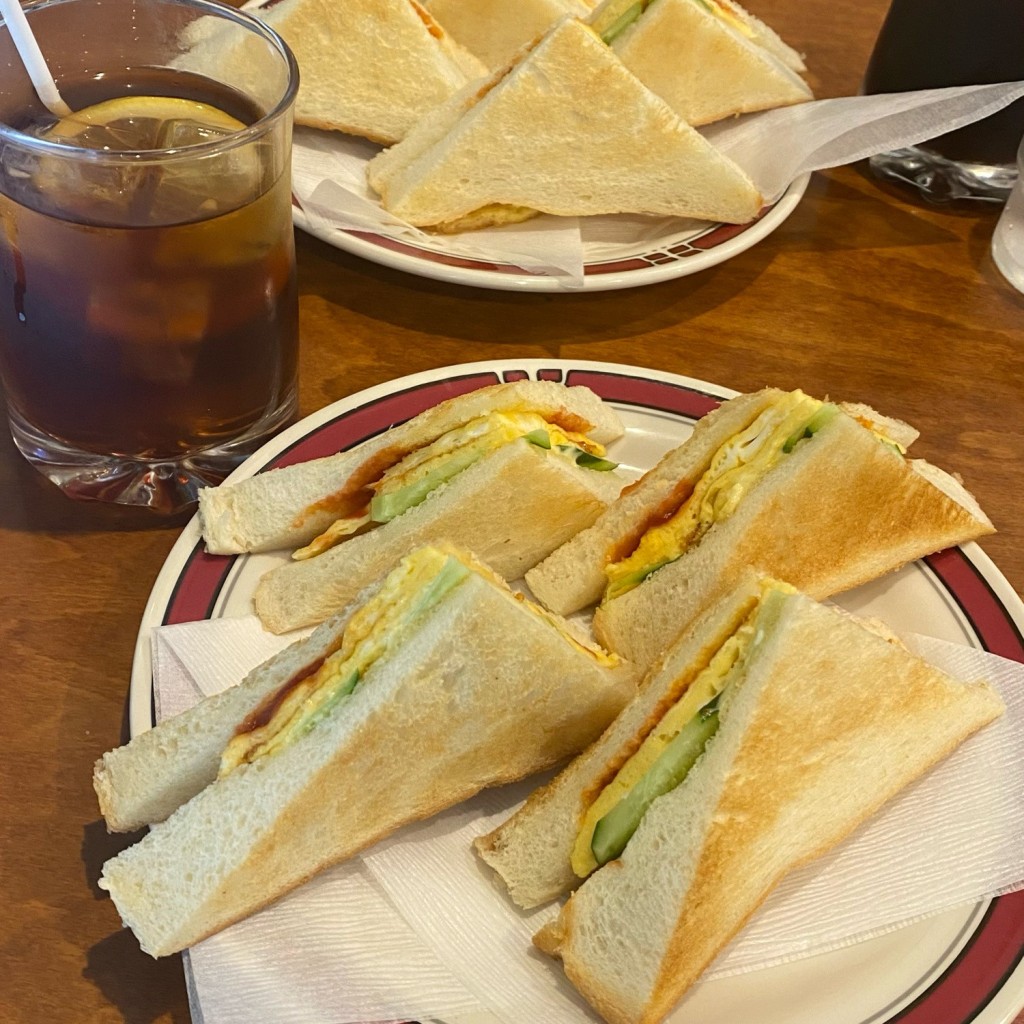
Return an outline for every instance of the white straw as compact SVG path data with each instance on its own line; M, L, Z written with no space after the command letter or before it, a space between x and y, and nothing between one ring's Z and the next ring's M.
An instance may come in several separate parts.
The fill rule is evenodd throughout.
M19 0L0 0L0 10L16 47L40 99L50 112L59 117L65 117L73 113L61 97L26 17Z

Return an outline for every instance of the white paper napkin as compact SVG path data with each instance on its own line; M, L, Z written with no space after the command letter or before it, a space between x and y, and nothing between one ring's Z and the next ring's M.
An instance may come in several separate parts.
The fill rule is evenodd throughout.
M293 190L317 235L339 228L375 232L404 239L428 249L454 251L467 258L489 261L513 262L526 272L583 279L583 252L578 221L574 218L544 217L513 225L438 237L409 225L386 212L366 182L365 167L381 148L360 138L297 128L293 150Z
M536 784L536 779L486 793L427 822L408 827L351 862L327 872L263 912L198 945L190 952L194 989L206 1024L227 1024L255 1020L293 1024L309 1020L339 1024L397 1018L461 1017L485 1011L510 1022L568 1024L595 1019L552 963L530 950L530 936L556 912L553 906L526 913L514 909L470 849L471 839L502 822ZM960 678L988 677L1007 701L1007 715L975 737L829 855L788 877L706 976L726 976L844 946L954 906L1024 887L1024 794L1018 783L1024 763L1024 666L932 637L909 637L907 643L923 657ZM178 707L239 677L288 640L264 633L254 617L162 627L153 633L155 683L161 708Z
M794 179L807 172L851 163L877 153L902 148L937 136L986 117L1024 95L1024 82L976 86L966 86L901 93L827 99L768 111L707 126L701 132L718 148L746 170L765 197L774 201Z
M621 215L580 219L540 217L515 225L438 237L409 226L386 213L365 180L365 165L380 149L372 143L349 136L297 128L293 156L294 191L315 233L322 236L341 229L378 233L431 249L474 259L511 263L530 273L554 276L567 288L582 287L585 260L625 255L652 238L678 238L700 224L680 219ZM774 202L796 178L807 172L850 163L876 153L917 143L982 118L1024 95L1024 82L815 101L720 122L702 129L703 134L748 173L768 202Z

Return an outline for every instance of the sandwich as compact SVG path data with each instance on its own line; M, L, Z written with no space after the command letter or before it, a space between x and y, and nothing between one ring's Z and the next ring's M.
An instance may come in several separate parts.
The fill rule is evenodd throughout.
M483 64L451 38L417 0L267 0L244 9L278 32L293 51L302 76L294 110L297 124L358 135L387 145L403 138L420 118L472 80L487 74Z
M565 615L598 601L593 630L602 643L646 670L686 625L752 565L820 599L867 582L921 556L993 532L992 525L972 495L956 479L924 461L905 458L906 449L918 437L915 429L862 405L841 405L794 392L767 389L731 399L697 423L691 438L670 453L594 522L526 574L532 593L547 606Z
M786 874L831 849L902 789L1003 712L1002 700L986 682L961 683L915 657L894 637L835 608L825 607L775 580L751 576L714 607L666 653L633 700L598 740L497 830L475 841L479 854L497 871L516 903L530 907L575 889L557 916L533 938L538 948L562 959L567 977L590 1004L611 1024L652 1024L664 1017Z
M459 43L481 60L490 71L496 71L514 59L518 51L542 35L559 19L568 15L583 19L591 13L594 5L593 0L424 0L429 11Z
M806 70L801 57L772 30L732 0L602 0L588 22L635 76L665 101L684 120L692 125L702 125L740 114L800 103L813 99L813 94L799 74Z
M718 151L630 73L593 30L574 18L565 18L511 64L486 81L463 90L422 120L402 142L371 159L367 167L368 180L389 212L411 224L444 231L460 230L498 220L521 219L535 211L564 216L634 212L742 223L755 219L763 200L744 171Z
M463 801L485 787L512 781L558 763L593 741L635 691L631 668L568 632L563 622L520 599L480 562L448 546L411 551L368 596L256 671L235 688L157 726L97 762L95 782L104 816L117 828L135 827L147 818L165 818L139 842L104 864L101 882L145 951L157 957L181 950L266 905L321 870L352 856L400 827Z
M325 620L415 545L446 539L471 550L506 579L515 579L573 534L591 524L625 482L603 446L622 435L623 427L616 413L588 389L547 382L524 381L487 387L449 400L351 450L199 492L199 516L208 551L218 554L297 548L293 562L272 570L257 584L255 608L265 626L278 633Z

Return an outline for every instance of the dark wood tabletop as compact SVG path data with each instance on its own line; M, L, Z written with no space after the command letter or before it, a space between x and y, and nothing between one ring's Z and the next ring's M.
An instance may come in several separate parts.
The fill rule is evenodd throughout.
M982 545L1019 594L1024 586L1024 299L1001 278L988 252L998 209L984 203L929 207L853 166L815 175L800 206L778 230L745 253L700 274L634 290L589 294L526 295L445 285L373 265L300 233L298 241L301 299L301 414L400 375L473 360L536 357L615 361L684 374L742 390L774 385L865 402L917 425L922 434L914 452L962 475L1000 530ZM92 792L93 759L122 740L133 646L147 595L184 521L170 522L67 500L28 467L5 436L0 442L2 709L0 720L0 1023L125 1022L189 1021L181 959L154 961L142 954L96 883L101 863L130 840L106 835ZM750 6L806 55L816 93L826 97L856 92L884 11L884 0L838 0L814 5L787 0L750 0Z

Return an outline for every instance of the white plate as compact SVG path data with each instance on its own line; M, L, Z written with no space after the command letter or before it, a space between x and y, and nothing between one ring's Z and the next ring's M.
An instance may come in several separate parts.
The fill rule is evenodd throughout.
M794 181L780 199L762 212L758 219L746 225L706 224L694 229L692 221L679 221L680 228L632 247L623 246L613 254L584 251L584 291L624 289L650 284L703 271L747 250L772 232L793 212L807 188L809 173ZM527 273L511 263L485 261L460 251L454 236L437 236L424 246L388 234L320 226L296 206L293 210L295 225L336 247L379 264L420 276L457 284L494 289L539 292L555 292L568 290L559 278Z
M697 985L670 1019L675 1024L862 1024L1007 1024L1024 1004L1024 896L1023 892L953 910L854 946L782 966ZM347 448L455 394L500 381L532 377L588 385L620 410L627 434L611 450L612 457L639 473L689 434L693 421L733 391L688 378L614 364L551 360L522 360L475 363L412 375L365 391L317 412L268 443L233 474L231 480ZM839 603L848 609L880 617L895 628L965 643L1024 662L1024 606L999 571L975 544L924 559L891 576L844 595ZM191 522L173 548L157 580L145 612L136 647L130 694L130 722L133 735L151 727L153 712L149 632L159 624L248 614L254 583L267 568L284 560L284 555L216 557L203 552L197 522Z

